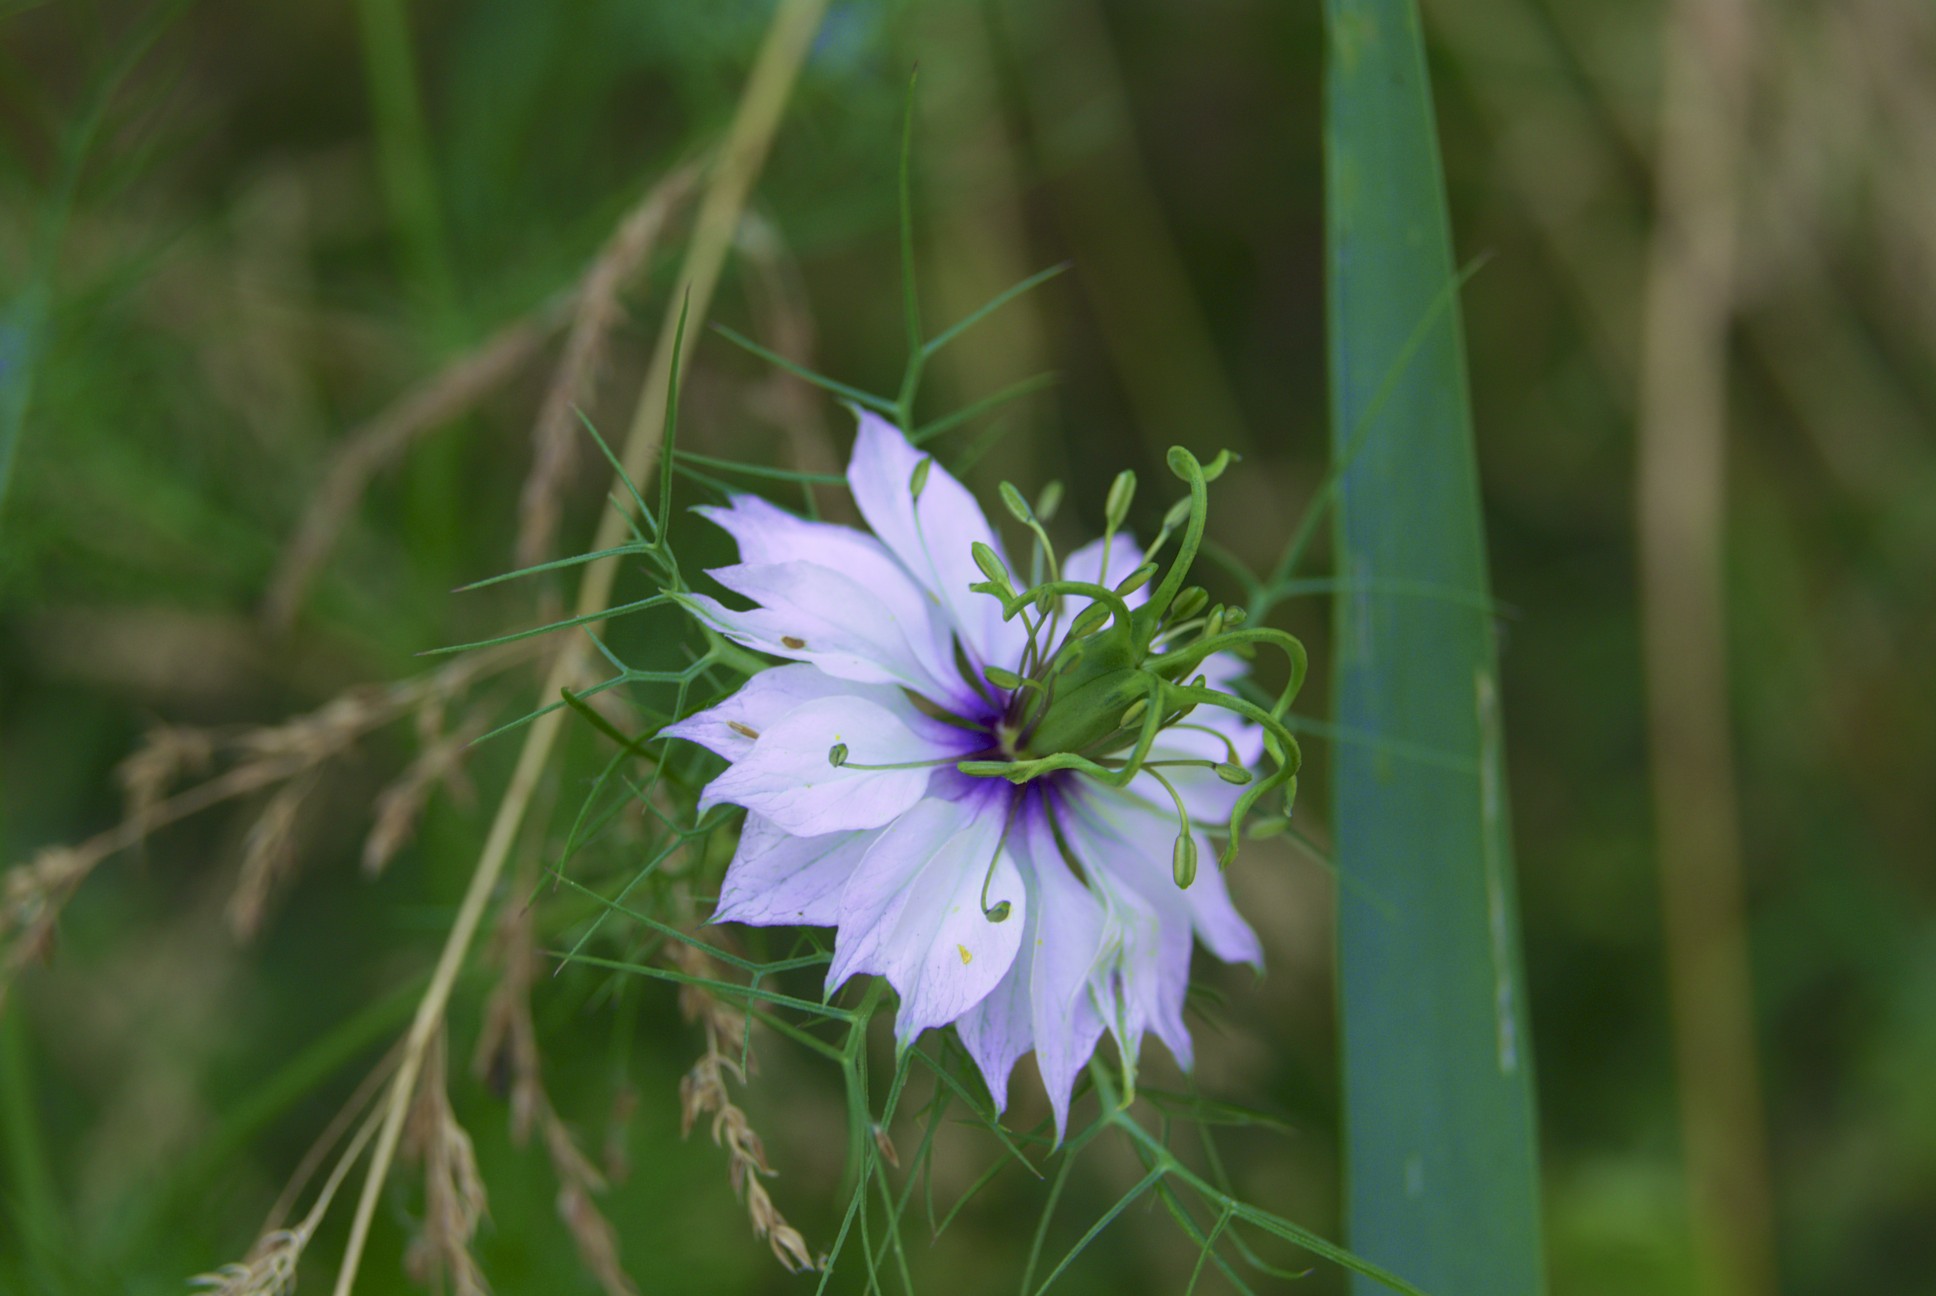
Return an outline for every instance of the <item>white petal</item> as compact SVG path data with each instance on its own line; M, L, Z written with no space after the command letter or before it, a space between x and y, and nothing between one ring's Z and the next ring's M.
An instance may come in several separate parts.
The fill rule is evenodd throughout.
M733 496L728 507L702 507L696 510L732 534L738 544L742 564L767 565L804 562L838 572L869 593L895 620L907 642L924 663L953 678L953 652L947 615L933 596L919 585L876 538L854 528L802 519L754 495Z
M1009 792L993 787L985 796L962 801L925 800L893 823L871 847L843 893L835 959L828 975L831 989L858 971L886 976L902 998L896 1024L896 1038L904 1048L923 1030L952 1022L990 993L1011 967L1026 924L1027 896L1006 849L996 859ZM1005 922L991 922L982 911L982 894L992 858L995 862L987 893L990 906L1006 900L1011 909Z
M1031 1020L1038 1068L1054 1111L1059 1140L1065 1132L1074 1082L1092 1055L1104 1027L1090 983L1103 953L1104 913L1096 898L1067 868L1044 815L1031 815L1024 847L1037 886L1038 924L1032 940L1034 964L1031 989Z
M1036 928L1039 922L1039 903L1032 898L1026 912L1026 925L1014 961L1000 982L979 1002L956 1020L955 1025L962 1043L980 1071L998 1113L1005 1110L1009 1080L1017 1060L1033 1048L1031 987Z
M713 922L735 922L760 926L783 925L834 926L838 921L838 902L842 890L880 830L830 833L811 837L794 836L758 814L748 814L736 852L724 878Z
M849 575L808 561L728 566L710 572L720 583L759 605L737 612L703 595L686 596L692 607L731 639L769 654L814 663L829 675L861 683L894 684L914 690L949 708L962 709L975 706L975 694L963 679L925 614L914 620Z
M701 711L661 730L661 736L676 737L696 742L732 762L745 756L762 733L804 703L827 697L860 697L890 711L913 731L944 743L952 729L917 710L899 687L861 684L832 677L811 664L797 663L769 668L752 675L738 691L707 710Z
M1082 787L1080 795L1067 798L1087 831L1113 844L1106 848L1107 867L1146 897L1160 903L1173 895L1183 901L1191 928L1210 951L1225 962L1245 962L1263 968L1262 946L1253 930L1236 911L1209 841L1199 833L1196 837L1200 865L1189 889L1178 890L1173 879L1171 853L1175 836L1174 814L1161 814L1144 800L1090 783Z
M910 485L918 464L928 456L911 445L901 431L871 412L862 411L847 476L857 504L870 527L914 577L939 600L956 628L969 657L978 664L1016 668L1027 640L1020 620L1002 621L1000 603L989 595L971 592L970 586L986 579L972 559L971 547L976 541L989 545L1000 555L1003 547L969 492L938 463L931 465L917 504Z
M915 732L886 708L861 698L829 697L807 702L762 732L747 754L706 787L699 804L702 811L722 802L742 805L798 836L883 827L922 799L933 765L915 764L951 754ZM829 759L832 747L845 744L851 764L836 767ZM855 765L911 765L894 769L860 769Z

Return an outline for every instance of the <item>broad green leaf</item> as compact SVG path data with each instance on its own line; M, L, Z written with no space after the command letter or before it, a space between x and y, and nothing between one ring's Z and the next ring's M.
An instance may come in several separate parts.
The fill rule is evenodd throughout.
M1496 654L1473 448L1445 201L1419 23L1413 0L1327 0L1326 166L1329 359L1333 398L1333 450L1342 468L1337 499L1335 718L1339 731L1373 735L1380 741L1334 746L1335 861L1340 874L1338 934L1349 1245L1436 1296L1522 1296L1544 1290L1531 1072L1500 739ZM1355 1291L1378 1289L1358 1276Z

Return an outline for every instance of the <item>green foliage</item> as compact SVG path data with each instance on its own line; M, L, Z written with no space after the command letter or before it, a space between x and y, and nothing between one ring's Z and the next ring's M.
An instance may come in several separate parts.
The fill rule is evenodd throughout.
M1544 1290L1527 1003L1519 946L1493 623L1458 311L1444 309L1454 277L1432 105L1413 0L1331 0L1327 5L1327 254L1334 453L1337 465L1334 709L1340 729L1378 736L1379 745L1339 743L1334 756L1334 861L1350 884L1340 892L1338 936L1348 1230L1353 1246L1438 1294L1532 1296ZM1460 598L1417 598L1405 585L1452 592ZM1437 754L1431 763L1407 757L1406 746Z

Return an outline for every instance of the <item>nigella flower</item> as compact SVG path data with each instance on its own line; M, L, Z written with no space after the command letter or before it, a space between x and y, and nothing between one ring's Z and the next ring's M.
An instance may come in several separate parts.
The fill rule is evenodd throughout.
M1303 651L1282 632L1239 628L1240 616L1181 584L1202 535L1206 481L1222 469L1173 450L1170 465L1192 488L1152 550L1182 529L1178 558L1152 593L1156 565L1119 529L1135 483L1126 473L1110 495L1108 533L1057 562L1028 506L1006 486L1003 499L1034 534L1049 578L1018 592L1000 540L967 490L883 419L863 411L847 479L871 532L801 519L751 495L702 511L737 540L742 562L710 574L755 606L738 611L698 594L683 599L727 639L792 662L755 673L735 695L663 731L707 746L730 764L703 792L700 809L731 802L748 812L713 920L837 928L828 993L858 973L884 976L901 997L895 1031L903 1048L925 1030L953 1023L1000 1108L1015 1061L1032 1049L1062 1131L1076 1076L1108 1031L1131 1077L1144 1034L1154 1032L1186 1069L1193 1055L1183 1010L1194 940L1222 959L1262 966L1259 940L1233 906L1218 868L1197 869L1207 823L1225 824L1232 853L1244 814L1265 790L1295 787L1296 744L1278 719L1303 675ZM1260 642L1286 648L1293 677L1275 709L1260 708L1225 691L1245 665L1230 653ZM1260 781L1250 773L1268 751L1276 768Z

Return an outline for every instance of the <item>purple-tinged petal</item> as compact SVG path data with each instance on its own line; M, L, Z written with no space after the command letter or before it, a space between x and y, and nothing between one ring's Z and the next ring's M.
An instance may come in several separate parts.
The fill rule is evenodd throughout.
M914 580L877 538L855 528L802 519L754 495L732 496L728 507L703 506L695 510L729 532L738 543L741 564L764 565L806 562L838 572L864 589L893 616L907 641L925 663L942 670L945 678L953 679L953 653L948 620L932 596Z
M712 922L735 922L759 926L786 925L831 926L837 924L840 892L881 830L830 833L811 837L794 836L763 816L748 814L735 855L726 872Z
M805 703L827 697L860 697L890 711L916 732L944 743L951 729L919 711L907 699L902 690L894 686L860 684L832 677L811 664L798 663L769 668L752 675L739 690L716 705L660 730L661 736L682 738L703 746L732 762L749 754L756 739L768 728Z
M1037 1065L1054 1112L1058 1141L1064 1136L1075 1079L1092 1056L1104 1026L1094 993L1093 978L1105 950L1105 917L1101 904L1066 866L1045 817L1040 811L1030 816L1022 846L1035 881L1039 916L1032 948L1031 1015Z
M1020 620L1003 621L999 601L969 588L986 579L972 559L971 546L979 541L1002 553L1002 545L970 493L938 463L930 466L917 504L911 485L916 468L927 455L912 446L902 432L872 412L863 411L847 476L858 506L872 530L917 580L939 601L959 633L964 649L976 664L1015 668L1028 638Z
M923 763L952 754L911 729L886 708L860 698L827 697L805 703L765 730L749 752L706 787L700 801L701 812L722 801L741 805L797 836L883 827L922 799L933 766ZM851 764L833 765L829 754L836 745L845 745ZM864 769L856 766L902 765L908 768Z
M983 798L952 802L926 798L890 826L867 853L843 892L835 957L827 978L830 991L858 971L885 976L902 997L896 1021L896 1041L905 1048L925 1029L951 1023L987 995L1000 982L1014 960L1026 922L1027 898L1018 872L1001 842L1009 791L993 787ZM990 905L1007 901L1011 910L1005 922L991 922L982 911L983 880L989 877L991 860L995 863L986 891Z
M686 596L691 606L730 639L773 655L812 663L831 676L860 683L895 684L920 693L955 710L975 707L977 697L956 668L951 652L944 653L927 619L913 622L848 574L808 562L730 565L710 572L721 584L759 604L745 611L734 611L703 595Z
M1009 1081L1016 1061L1033 1048L1031 990L1035 934L1039 921L1039 903L1032 900L1027 909L1027 923L1014 961L1000 982L978 1003L956 1020L955 1026L962 1043L980 1071L998 1114L1006 1110Z
M1190 888L1179 891L1173 879L1171 851L1175 836L1174 815L1162 813L1141 798L1091 784L1067 800L1088 832L1112 844L1093 848L1107 851L1107 865L1113 873L1159 904L1170 896L1182 899L1193 932L1214 955L1226 962L1246 962L1262 970L1264 951L1254 931L1235 909L1221 871L1214 866L1215 850L1201 833L1195 834L1200 866Z

